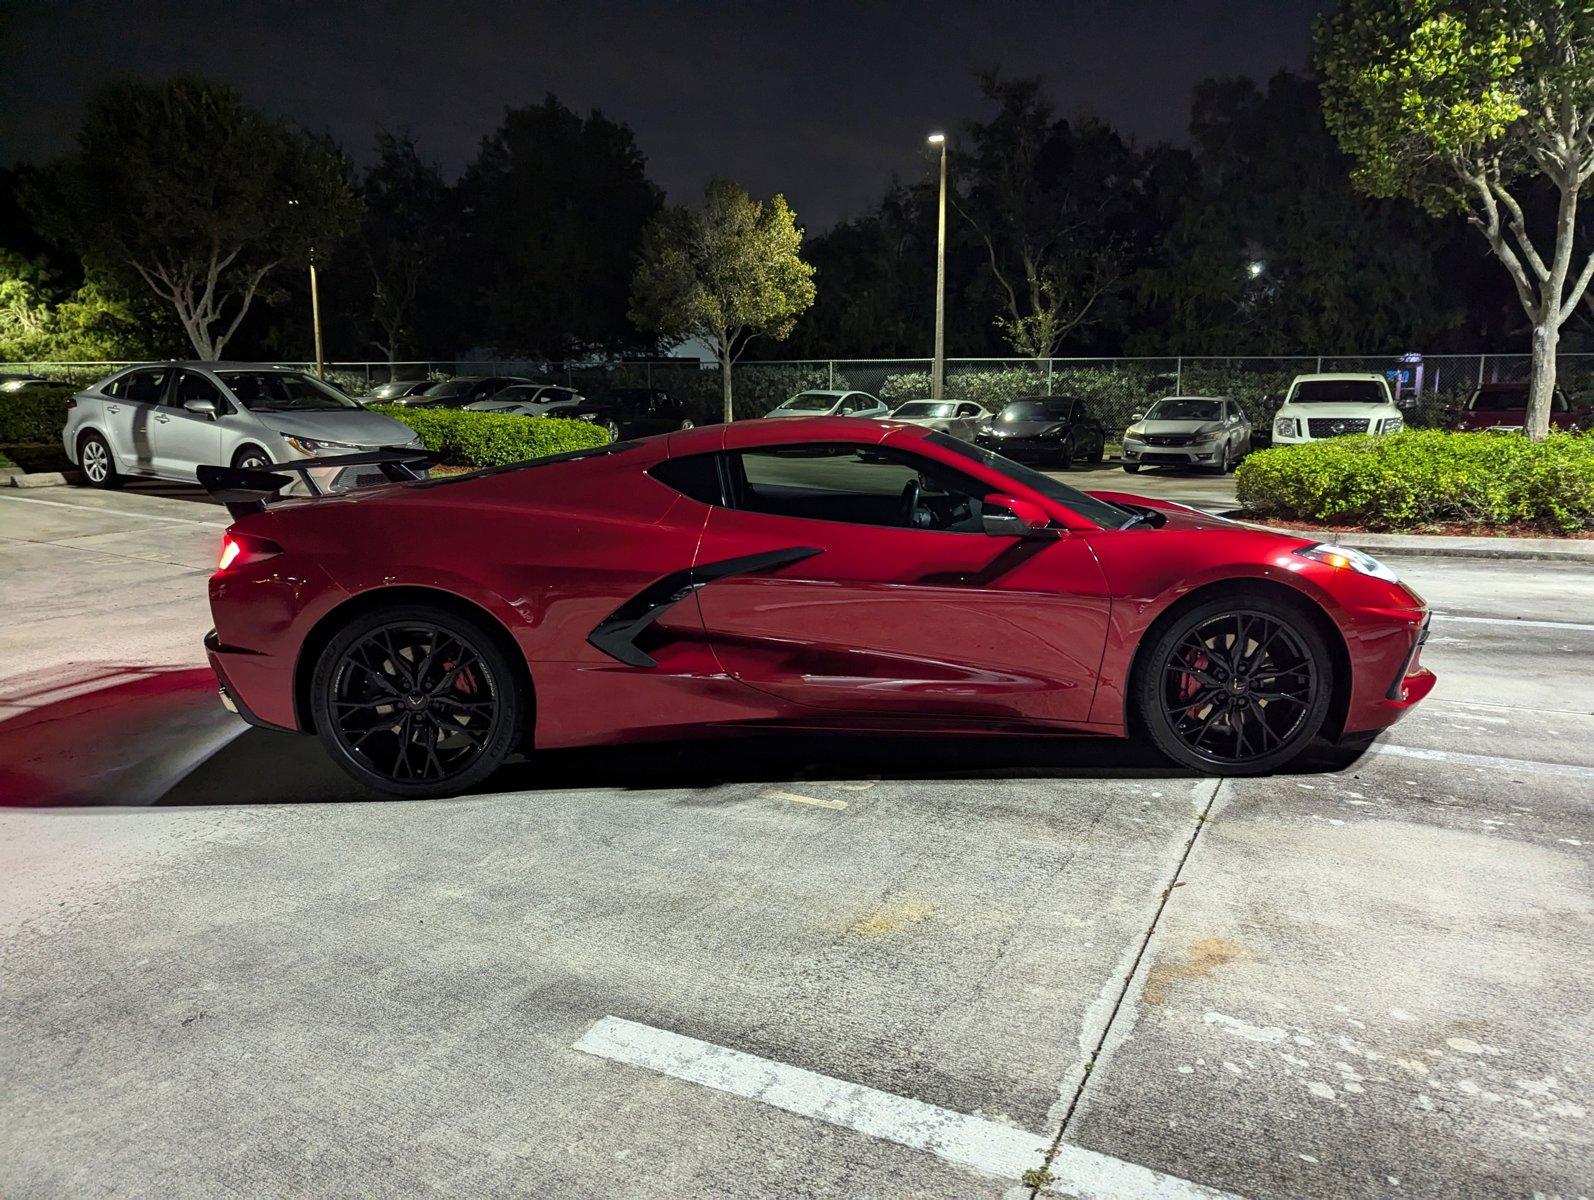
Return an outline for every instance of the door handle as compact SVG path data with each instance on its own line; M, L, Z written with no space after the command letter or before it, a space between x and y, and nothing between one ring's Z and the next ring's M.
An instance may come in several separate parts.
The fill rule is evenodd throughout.
M170 418L165 415L158 415L154 418L157 423L161 423L163 424L168 422Z
M107 412L115 414L120 411L120 406L114 405L107 405Z

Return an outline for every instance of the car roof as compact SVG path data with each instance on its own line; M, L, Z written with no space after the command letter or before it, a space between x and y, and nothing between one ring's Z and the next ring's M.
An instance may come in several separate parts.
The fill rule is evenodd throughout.
M743 449L814 442L835 441L869 444L878 443L889 435L899 434L914 437L927 437L929 432L918 427L861 418L819 416L771 421L749 420L726 424L701 426L668 434L668 456L672 457L716 452L723 449Z
M1291 385L1311 381L1363 381L1386 382L1386 377L1382 374L1375 372L1342 372L1340 373L1313 373L1301 374L1294 377Z

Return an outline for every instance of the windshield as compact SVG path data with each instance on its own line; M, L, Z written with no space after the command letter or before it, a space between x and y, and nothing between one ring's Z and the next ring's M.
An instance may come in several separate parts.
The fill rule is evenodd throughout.
M781 408L792 411L817 412L827 412L836 405L838 398L834 396L818 393L804 393L793 397L784 403Z
M1288 403L1357 403L1380 404L1387 403L1387 395L1382 383L1370 380L1315 380L1298 383Z
M925 418L948 418L955 415L955 403L923 401L906 403L897 409L893 416L900 418L920 419Z
M444 398L458 396L466 393L474 386L475 380L452 380L436 384L426 390L422 395L429 398Z
M252 411L333 411L361 408L357 402L322 382L302 373L274 371L220 371L217 376L246 408Z
M1182 420L1211 421L1219 419L1221 410L1220 402L1212 400L1181 398L1169 398L1157 402L1148 413L1146 419L1151 420L1178 421Z
M1013 421L1062 420L1068 419L1072 401L1067 399L1045 399L1041 400L1017 400L1005 407L1000 414L999 421Z
M1485 389L1475 394L1469 406L1469 411L1493 412L1526 410L1527 404L1527 387L1515 388ZM1552 411L1566 412L1568 407L1564 394L1558 388L1552 395Z
M952 451L1012 479L1030 489L1062 504L1084 517L1108 529L1117 529L1132 515L1131 511L1092 497L1042 473L983 448L939 432L929 434L929 439L938 446Z

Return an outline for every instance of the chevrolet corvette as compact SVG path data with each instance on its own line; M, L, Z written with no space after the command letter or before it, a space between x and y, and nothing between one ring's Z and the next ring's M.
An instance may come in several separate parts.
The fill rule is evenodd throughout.
M1435 677L1417 661L1429 625L1426 603L1380 563L1354 550L1230 522L1174 503L1111 491L1087 493L945 433L886 422L818 418L702 427L463 475L427 477L425 455L405 448L305 461L265 471L205 467L201 480L234 514L209 591L215 627L205 641L224 704L254 725L313 734L352 777L387 793L413 797L452 794L479 784L514 752L787 730L986 735L1078 735L1142 737L1184 769L1249 775L1279 770L1316 738L1364 738L1391 724L1430 692ZM294 479L315 469L376 482L342 489Z

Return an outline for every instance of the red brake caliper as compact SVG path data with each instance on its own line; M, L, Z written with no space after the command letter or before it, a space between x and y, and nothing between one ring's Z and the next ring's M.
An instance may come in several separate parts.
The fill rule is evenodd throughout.
M1193 674L1184 673L1179 676L1178 683L1179 689L1178 698L1181 702L1193 700L1200 693L1202 685ZM1185 659L1186 664L1196 670L1205 671L1209 668L1211 661L1208 655L1202 651L1191 649L1186 652ZM1196 710L1194 706L1186 710L1185 716L1196 716Z

